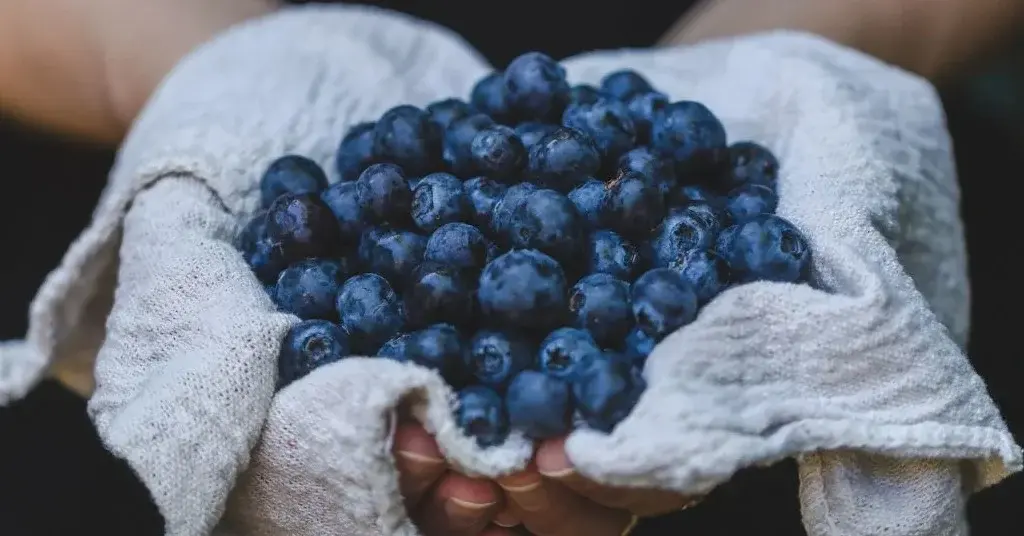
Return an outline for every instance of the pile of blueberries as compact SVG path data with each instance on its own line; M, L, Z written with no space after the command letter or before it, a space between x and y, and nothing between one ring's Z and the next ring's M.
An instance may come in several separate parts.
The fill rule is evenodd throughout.
M671 101L636 72L624 69L607 75L598 86L568 84L564 68L543 53L527 53L475 84L468 102L452 98L421 108L405 105L390 109L375 122L353 126L340 144L335 161L341 180L331 185L321 167L301 155L288 155L274 161L261 178L262 209L240 233L238 248L279 309L303 319L285 335L278 362L281 388L318 367L353 355L376 356L435 369L458 393L456 422L483 447L501 444L513 429L533 439L554 438L580 425L607 432L629 414L644 389L643 364L656 343L694 320L703 305L729 287L754 281L807 282L811 255L807 241L793 224L775 215L779 164L769 149L751 142L728 143L723 125L707 107L695 101Z

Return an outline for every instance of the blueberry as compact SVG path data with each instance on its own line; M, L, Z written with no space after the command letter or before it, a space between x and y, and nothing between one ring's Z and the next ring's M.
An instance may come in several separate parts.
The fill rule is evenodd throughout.
M266 232L267 238L279 249L283 259L290 262L310 257L325 256L335 251L341 244L340 230L337 221L329 207L315 194L284 194L276 199L267 211Z
M538 142L544 137L558 129L557 125L548 124L539 122L523 122L516 126L515 133L520 139L527 150Z
M638 173L644 177L648 185L656 188L663 194L668 194L675 187L676 179L672 162L664 158L647 147L638 147L627 152L620 157L618 164L618 170L624 173Z
M509 433L509 422L503 399L493 390L483 386L469 386L458 392L458 408L456 412L456 420L459 427L476 440L477 445L482 448L498 446L505 441Z
M336 301L336 305L341 323L352 336L352 350L365 354L370 354L379 348L381 344L396 335L405 326L405 312L401 301L385 278L376 274L361 274L348 279L342 286Z
M429 261L464 269L481 270L487 262L488 243L482 232L474 226L463 223L449 223L440 227L432 234L427 242L423 260Z
M563 192L568 192L586 179L596 174L601 165L601 154L593 139L583 132L570 128L560 127L531 147L529 152L528 171L529 176L546 187Z
M293 314L304 320L313 319L333 320L337 318L335 307L335 300L342 282L352 274L347 271L352 267L330 259L307 259L293 264L281 272L276 284L273 297L280 310Z
M591 85L585 84L580 84L570 88L569 99L569 104L592 104L608 96L599 89Z
M647 93L653 91L651 84L641 75L635 71L626 69L628 70L621 70L610 73L601 80L601 88L604 93L609 95L614 98L625 101L637 94L642 93Z
M341 241L346 244L356 243L371 218L367 213L367 207L363 202L360 194L360 190L355 181L335 183L322 192L321 199L331 212L336 220Z
M559 328L548 335L541 343L538 355L538 366L541 371L549 375L562 379L569 379L574 376L580 367L587 362L600 357L602 351L595 340L589 332L581 329L573 328Z
M703 305L719 294L729 286L731 277L728 265L723 258L712 250L704 249L698 249L688 253L679 260L669 266L677 270L695 291L699 305Z
M558 117L568 100L570 88L567 82L565 69L549 56L538 52L530 52L517 57L507 67L504 74L504 85L506 101L510 109L523 119L543 120Z
M531 439L540 440L563 436L571 430L571 419L574 412L570 387L567 382L537 371L527 370L518 374L509 384L505 397L505 401L511 426Z
M446 223L465 221L470 217L470 203L462 184L455 176L447 173L440 172L428 175L419 182L413 192L412 211L413 220L417 227L429 233L435 230Z
M591 137L595 142L605 162L616 162L621 155L635 146L637 139L637 129L625 104L619 101L607 99L603 99L591 104L581 104L571 106L565 110L562 120L564 126L574 128L583 132Z
M267 208L280 196L286 194L317 194L327 187L328 182L327 177L323 170L317 163L310 159L299 155L286 155L275 160L271 163L261 178L260 185L262 207Z
M477 177L463 182L463 187L469 199L472 210L472 220L475 225L486 230L490 229L494 209L509 187L485 177Z
M642 368L650 354L658 342L638 328L633 328L626 337L623 346L623 351L622 356L636 366Z
M502 125L496 125L480 130L472 140L470 150L476 170L494 179L507 180L518 177L526 165L528 155L525 146L512 128Z
M448 384L454 386L462 383L465 378L464 357L464 343L458 331L452 326L445 324L437 324L415 332L411 333L405 344L405 348L408 361L429 369L437 371Z
M432 262L425 262L415 269L404 293L405 307L409 325L417 327L438 323L448 323L462 327L470 325L474 320L475 305L474 294L476 282L475 274L454 267Z
M479 279L478 299L483 312L498 321L507 322L507 327L518 327L526 329L539 329L548 328L561 322L564 317L562 313L566 308L566 279L562 268L554 259L536 250L513 250L500 256L486 266Z
M357 179L359 175L364 169L375 161L374 150L374 134L375 122L364 122L353 126L343 138L336 152L335 161L336 168L342 181L352 181Z
M720 230L718 222L706 214L690 208L673 210L654 232L651 242L651 259L654 266L659 268L668 267L680 261L691 252L712 247Z
M732 222L741 222L758 215L775 213L778 203L778 196L772 188L758 184L749 184L739 187L730 192L726 204L726 209Z
M537 190L537 187L530 183L519 183L508 188L503 195L493 207L490 229L492 236L507 245L506 238L515 212L525 203L530 193Z
M504 77L502 73L496 72L488 75L477 82L472 89L470 101L473 108L491 117L496 121L505 124L511 119L506 97Z
M681 185L672 189L667 198L668 205L672 207L686 207L695 204L707 204L716 209L724 205L724 199L720 196L704 187L696 185Z
M237 242L237 246L247 264L260 281L267 283L276 281L278 274L285 268L287 264L279 248L275 247L274 243L267 238L266 231L266 211L262 210L253 216L240 232Z
M414 232L401 230L387 230L380 233L364 233L359 250L361 262L366 270L383 276L397 285L407 281L413 271L422 261L427 243L427 238Z
M445 129L455 120L466 117L475 113L473 107L463 100L455 98L444 99L431 104L426 107L426 111L429 115L430 120L434 123L441 129Z
M472 339L466 356L468 369L476 381L491 388L502 391L516 375L532 366L535 355L532 346L523 336L501 331L484 330L476 333Z
M574 325L578 328L587 330L602 347L610 347L618 344L628 333L633 326L634 322L630 301L630 284L607 274L594 274L585 277L576 283L570 292L569 309L574 318Z
M589 235L587 251L588 272L594 274L607 274L625 281L632 281L636 276L641 266L641 256L639 250L633 243L612 231L606 230L597 230Z
M677 329L692 322L696 317L699 303L694 289L676 270L665 268L658 268L645 273L633 285L631 295L632 306L637 325L647 335L659 341Z
M608 191L605 187L604 183L595 179L589 179L569 192L568 197L590 228L597 228L601 226L604 219L601 211L604 204Z
M440 153L440 129L431 121L428 113L414 106L403 105L387 110L374 126L374 155L378 160L391 162L398 165L407 173L414 175L429 173L438 167L438 157Z
M326 320L313 319L303 321L291 327L282 341L278 362L279 375L278 382L279 389L307 375L315 369L327 364L340 361L350 355L349 335L341 326Z
M652 124L651 137L651 144L653 148L672 159L680 179L718 172L728 157L725 128L719 120L705 105L692 101L681 101L672 103L665 107Z
M809 277L812 256L808 241L793 224L783 218L772 215L759 215L725 230L719 236L715 249L726 261L737 283L757 281L792 282L806 282Z
M644 177L637 173L624 173L606 184L608 191L604 205L601 210L607 226L627 237L646 236L662 220L665 211L663 197L658 189L648 186Z
M572 382L572 391L577 411L589 428L607 433L627 417L639 400L646 386L641 375L625 360L606 357L588 362L582 367Z
M583 218L577 211L575 205L564 195L550 189L541 189L530 193L523 204L514 212L508 228L507 239L513 248L528 249L535 249L561 261L565 264L574 261L582 249L585 231Z
M637 134L637 141L640 143L648 143L650 139L651 129L653 122L669 103L668 99L664 94L654 91L649 92L638 93L629 98L626 102L627 107L635 125Z
M388 222L397 223L404 223L408 218L412 198L411 191L401 168L395 164L381 163L371 165L365 169L356 182L358 189L359 200L365 207L364 214L372 219L376 223Z
M728 147L729 166L728 173L723 177L726 188L734 188L746 184L757 184L769 187L774 189L777 183L779 168L779 162L770 150L753 142L737 142Z
M475 172L476 165L473 158L472 149L472 142L480 131L495 125L494 121L491 117L481 114L475 114L460 119L454 120L443 133L443 143L442 158L447 167L454 173L460 176L468 176Z

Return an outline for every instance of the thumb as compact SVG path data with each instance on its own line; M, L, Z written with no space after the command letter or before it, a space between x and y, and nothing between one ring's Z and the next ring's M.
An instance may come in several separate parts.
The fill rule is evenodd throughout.
M434 439L423 427L415 423L401 423L395 431L393 449L399 474L399 486L408 510L416 505L425 493L446 471L446 464Z

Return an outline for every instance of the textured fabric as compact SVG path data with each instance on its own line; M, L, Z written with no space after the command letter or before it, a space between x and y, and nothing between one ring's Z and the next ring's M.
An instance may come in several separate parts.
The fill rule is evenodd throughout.
M207 534L217 526L234 534L417 534L402 507L389 447L396 405L407 400L451 461L468 473L494 476L521 468L530 455L529 444L516 436L501 448L482 451L458 431L450 415L450 391L433 372L385 361L356 358L326 366L274 396L277 344L295 318L277 312L229 242L258 202L257 177L270 160L288 151L308 155L332 171L331 155L347 125L377 116L391 106L465 94L488 67L466 44L441 28L389 13L356 8L322 7L288 11L232 29L183 60L151 100L124 145L94 220L41 289L32 307L28 340L0 348L0 401L17 397L74 341L101 341L90 413L106 445L136 470L165 517L170 535ZM634 67L675 99L702 100L721 116L733 140L751 139L769 146L782 161L780 214L804 229L814 250L817 288L761 282L729 290L707 306L696 321L659 344L644 373L651 386L630 417L610 435L578 430L567 442L568 453L581 472L609 484L666 488L688 493L706 492L742 467L792 456L800 457L804 521L810 535L964 535L963 494L995 483L1021 466L1021 453L961 350L968 332L965 260L952 155L939 103L930 85L912 76L812 36L775 32L686 48L589 54L566 62L573 82L593 82L612 69Z

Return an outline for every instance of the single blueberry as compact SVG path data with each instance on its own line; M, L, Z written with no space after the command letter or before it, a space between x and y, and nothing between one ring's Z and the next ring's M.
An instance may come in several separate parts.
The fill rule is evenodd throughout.
M621 155L634 147L637 140L637 130L629 111L625 104L617 100L603 99L591 104L573 105L567 108L562 118L562 124L567 127L574 128L590 136L596 144L605 162L615 163Z
M719 172L728 157L728 152L725 128L719 119L703 104L691 101L679 101L667 105L653 122L651 132L651 144L654 149L672 159L680 179Z
M341 245L341 239L339 226L331 210L316 194L284 194L276 199L267 211L266 232L267 238L277 247L285 260L291 262L311 257L326 256L336 251Z
M359 253L361 262L366 271L376 273L383 276L396 285L400 285L408 280L415 268L422 262L427 243L427 238L412 231L396 230L389 230L378 235L373 233L364 233L363 238L367 243L360 243Z
M315 319L336 320L335 300L342 282L352 275L345 270L350 270L352 266L345 266L340 262L329 259L307 259L293 264L281 272L276 284L273 298L279 309L295 315L304 320Z
M369 223L370 217L367 213L368 207L364 204L360 194L360 190L355 181L335 183L322 192L321 199L330 210L336 219L340 234L340 238L344 244L350 244L357 243L361 234Z
M480 172L494 179L505 180L518 179L527 162L527 151L523 143L511 128L503 125L495 125L480 130L472 140L470 150L475 167Z
M567 192L588 178L596 174L601 165L601 154L593 139L586 134L576 129L561 127L543 138L529 149L528 175L543 186L562 192Z
M529 194L524 203L517 208L510 221L507 239L513 248L538 250L560 261L564 264L569 264L577 258L582 249L585 234L584 221L571 201L564 195L550 189L539 189Z
M237 241L237 248L241 252L246 263L261 282L270 283L276 281L278 274L285 268L287 264L279 248L275 247L274 243L267 238L266 231L266 210L261 210L250 219L240 232Z
M458 331L452 326L445 324L436 324L412 333L405 344L408 361L429 369L436 370L449 385L456 386L462 383L465 379L464 356L464 342Z
M609 95L614 98L625 101L637 94L642 93L647 93L653 91L651 84L641 75L635 71L624 69L607 74L601 81L601 88L604 93Z
M436 124L442 130L447 128L453 121L476 113L472 106L460 99L454 98L444 99L431 104L426 107L426 111L429 115L430 120Z
M510 384L505 395L505 402L512 428L520 431L530 439L541 440L562 436L571 431L572 416L574 412L570 385L565 381L537 371L526 370L516 375Z
M601 211L608 227L627 237L645 237L659 224L665 213L663 196L657 188L648 186L644 177L637 173L623 173L606 184L608 193Z
M352 181L357 179L359 175L366 167L375 162L374 149L374 134L375 122L365 122L352 126L342 140L336 152L335 161L335 166L342 181Z
M729 162L728 171L723 177L725 190L747 184L758 184L775 189L779 171L779 162L770 150L758 144L751 142L736 142L729 146L728 151Z
M663 94L652 90L651 92L639 93L632 96L626 102L627 107L635 125L637 134L637 139L638 143L648 143L650 139L651 130L653 122L669 103L668 98Z
M609 97L599 89L591 85L585 84L579 84L570 88L569 99L569 104L592 104L603 98Z
M491 330L483 330L476 333L471 340L466 356L468 369L475 381L501 392L515 376L533 365L535 356L534 349L525 337L508 332Z
M646 387L642 375L638 374L628 361L609 357L591 360L582 367L572 382L572 389L577 411L589 428L607 433L627 417L638 402Z
M550 57L540 52L529 52L518 57L509 64L504 73L504 85L506 102L511 110L521 119L543 120L558 117L568 100L570 87L566 79L566 70Z
M604 220L601 210L604 205L608 191L605 187L604 183L595 179L589 179L569 192L568 197L570 201L574 204L578 212L583 218L588 226L593 229L601 226Z
M291 327L282 341L278 361L278 390L303 377L321 366L340 361L350 355L349 335L341 326L326 320L313 319L303 321Z
M417 185L413 192L412 211L412 218L417 227L428 233L432 232L446 223L468 221L471 212L469 199L460 180L453 175L447 173L439 172L424 177Z
M472 142L480 131L495 125L494 121L491 117L481 114L473 114L453 121L443 133L442 158L449 170L460 176L469 176L475 172L476 166L472 152Z
M808 241L792 223L780 217L772 215L758 215L723 231L719 237L715 249L725 260L729 267L736 283L745 283L755 281L789 282L794 283L808 281L810 273L812 254Z
M647 184L658 189L664 195L669 194L671 190L675 188L676 180L673 163L647 147L637 147L622 155L618 163L618 170L623 173L638 173L645 178Z
M504 403L501 397L493 390L486 387L477 385L464 388L458 392L458 406L456 412L456 422L465 433L476 440L477 445L482 448L487 448L501 445L509 435L509 422Z
M464 182L463 186L472 207L472 222L480 228L486 230L490 229L494 209L508 188L507 186L485 177L477 177Z
M341 323L351 335L352 349L367 356L375 351L386 341L398 334L405 325L405 313L401 300L384 277L376 274L361 274L348 279L342 286L338 294L336 305Z
M637 276L642 264L642 259L639 249L630 241L612 231L601 229L589 234L587 252L588 272L594 274L607 274L619 279L630 282Z
M360 202L365 206L364 215L368 217L375 223L391 222L396 223L403 223L408 220L411 203L411 191L401 168L395 164L379 163L366 168L356 182Z
M694 289L682 276L678 271L667 268L659 268L647 272L634 282L631 294L632 306L637 326L648 335L658 341L677 329L692 322L696 317L698 309L698 300Z
M431 121L428 113L414 106L408 105L401 105L386 111L374 126L374 155L380 161L387 161L398 165L407 173L418 176L438 169L441 142L440 129Z
M630 301L630 284L607 274L600 273L587 276L577 282L570 292L569 301L569 309L574 319L574 325L578 328L587 330L602 347L611 347L617 345L628 333L633 326L634 322Z
M504 245L508 243L507 238L513 217L516 212L526 201L530 193L538 189L535 185L528 183L519 183L508 188L502 196L493 207L490 229L492 237L496 239Z
M549 328L563 321L566 308L566 279L562 267L552 258L536 250L512 250L500 256L486 266L479 278L478 298L483 312L499 322L506 322L508 328L539 329Z
M501 123L506 124L511 120L511 114L509 110L506 95L504 77L503 73L495 72L484 77L475 84L471 93L470 102L473 108Z
M647 358L656 346L657 341L638 328L634 327L624 340L622 356L631 362L636 366L642 368L646 362Z
M476 282L474 273L437 263L425 262L415 269L404 292L405 308L409 325L419 327L437 323L447 323L462 327L471 327L476 320L474 316L476 306L474 293Z
M699 249L688 253L678 261L669 266L677 270L696 292L698 304L702 306L726 289L730 283L731 276L729 266L721 256L712 250L706 249Z
M488 243L482 232L477 228L471 225L463 223L449 223L440 227L432 234L427 242L423 260L438 263L463 269L481 270L487 262Z
M522 142L525 148L528 150L543 138L557 129L557 125L538 122L529 121L518 124L515 129L515 132Z
M691 252L709 248L713 246L717 237L720 227L718 222L706 214L691 208L674 209L654 231L651 241L651 257L654 267L662 268L671 266L675 263L679 262Z
M389 359L400 362L408 362L408 356L406 350L406 346L411 335L407 333L396 336L384 343L377 351L375 355L378 357Z
M749 184L739 187L730 192L726 204L726 209L732 222L741 222L758 215L774 213L778 205L778 197L775 191L769 187L758 184Z
M565 327L552 332L541 342L538 354L538 369L547 374L562 379L570 379L585 362L601 357L602 350L591 334L583 329Z
M261 199L263 208L267 208L280 196L286 194L317 194L327 187L328 179L322 168L317 163L310 159L299 155L286 155L273 161L262 176L260 182Z

